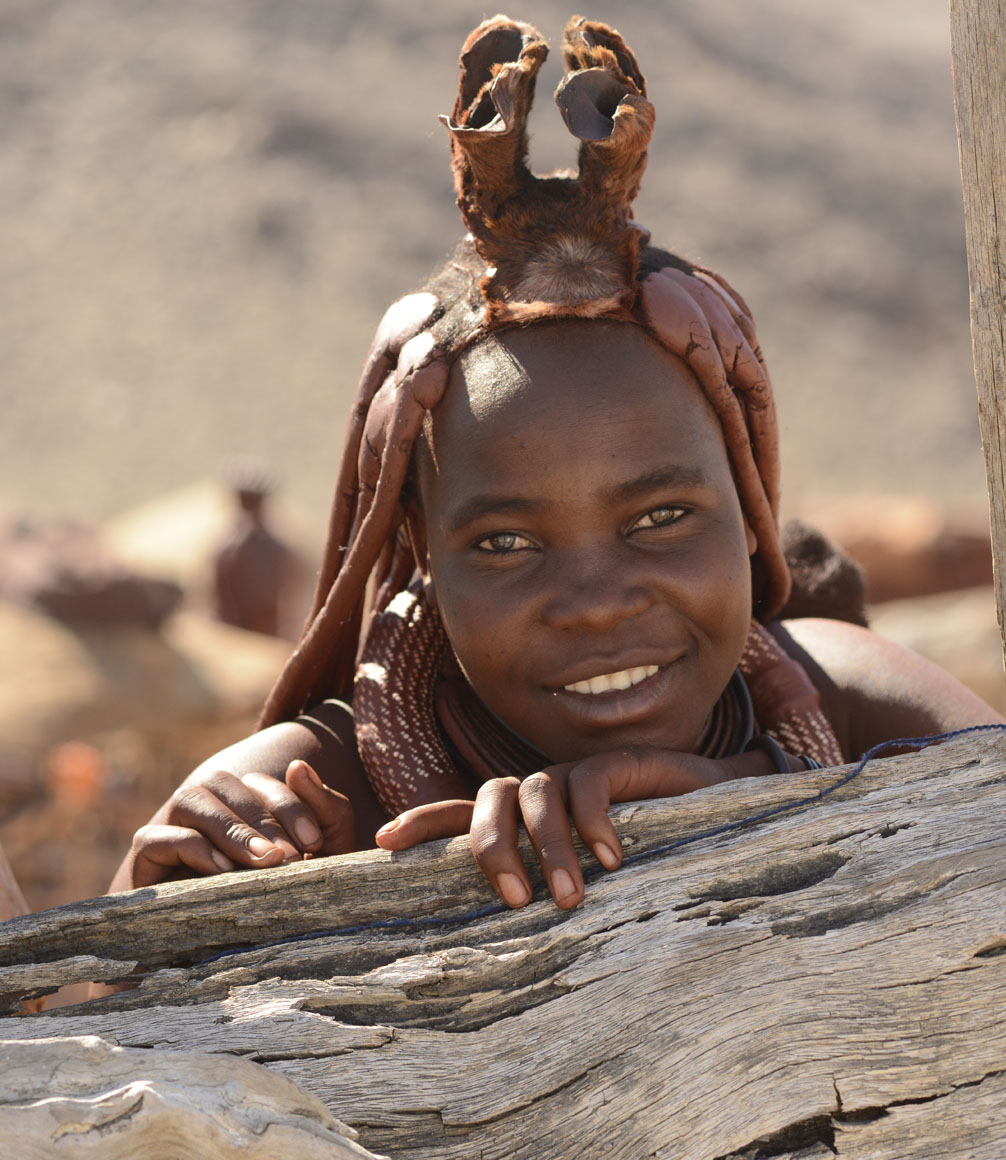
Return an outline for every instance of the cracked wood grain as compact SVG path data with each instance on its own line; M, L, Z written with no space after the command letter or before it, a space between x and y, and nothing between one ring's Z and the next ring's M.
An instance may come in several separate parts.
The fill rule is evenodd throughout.
M1006 198L1006 0L950 0L955 103L962 176L971 301L972 335L980 422L987 477L999 623L1006 657L1006 217L1001 224L999 199Z
M105 1000L0 1022L0 1038L95 1035L126 1047L242 1056L295 1083L360 1132L360 1145L394 1158L544 1157L785 1157L950 1156L961 1139L1006 1154L997 1076L1006 1069L1006 1047L999 1026L1006 993L1006 739L979 735L913 755L873 763L853 783L818 803L594 877L583 906L566 913L540 901L525 910L459 920L460 909L480 910L487 895L470 887L468 856L456 843L439 843L402 859L374 853L271 872L269 891L260 890L256 930L289 926L309 884L326 933L304 941L265 941L199 962L191 944L165 967L165 939L147 929L179 924L188 896L205 915L210 885L220 909L249 897L245 875L161 888L171 905L161 911L143 891L123 928L91 918L114 945L115 959L148 963L140 988ZM829 772L726 785L682 799L621 808L619 830L635 852L794 799L835 779ZM22 961L68 951L57 931L90 931L78 907L40 917L33 937L17 937ZM896 1124L929 1114L926 1150L895 1152ZM378 922L397 907L417 920L447 916L445 924L404 928L367 925L366 892ZM330 899L334 881L340 898L352 897L348 923ZM213 925L203 933L210 948L232 937ZM443 889L443 910L428 902L436 880ZM0 953L17 958L11 937L0 939ZM34 967L51 979L57 959Z
M868 1155L873 1160L901 1160L905 1157L917 1157L921 1160L954 1160L966 1156L970 1160L1001 1160L1003 1153L1002 1109L1006 1106L1006 1073L997 1072L930 1098L893 1103L877 1110L869 1119L837 1124L834 1139L837 1155Z

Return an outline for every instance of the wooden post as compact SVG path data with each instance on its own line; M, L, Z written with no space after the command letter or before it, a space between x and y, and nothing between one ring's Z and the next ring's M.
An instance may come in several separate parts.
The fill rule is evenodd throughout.
M0 921L29 913L29 908L4 852L0 845Z
M971 302L972 335L982 441L987 475L998 618L1006 658L1006 388L1006 0L951 0L952 51L956 115L962 175Z

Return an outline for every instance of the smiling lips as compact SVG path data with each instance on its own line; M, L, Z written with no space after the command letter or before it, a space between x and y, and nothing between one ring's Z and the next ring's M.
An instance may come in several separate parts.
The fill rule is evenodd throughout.
M597 676L562 687L565 691L581 694L595 695L628 689L653 676L659 671L660 666L653 665L635 667L617 672Z

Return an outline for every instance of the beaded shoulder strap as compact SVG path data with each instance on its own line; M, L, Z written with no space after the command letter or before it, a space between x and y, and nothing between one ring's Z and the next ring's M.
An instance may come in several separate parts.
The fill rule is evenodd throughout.
M834 732L822 710L820 695L801 664L787 654L766 628L753 620L739 667L749 686L756 716L762 729L776 740L783 749L793 754L806 755L826 766L841 765L845 760Z

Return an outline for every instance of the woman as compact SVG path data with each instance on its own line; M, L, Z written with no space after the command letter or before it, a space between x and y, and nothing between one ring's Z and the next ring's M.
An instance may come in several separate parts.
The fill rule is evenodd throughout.
M606 811L610 801L678 794L729 779L839 763L886 739L995 722L994 712L938 668L856 625L825 619L784 621L792 581L778 535L778 446L771 389L746 303L720 276L652 246L630 213L643 173L654 116L636 60L616 31L576 17L565 30L566 75L555 96L567 126L581 142L578 176L535 178L526 167L526 120L545 46L535 29L498 17L479 25L463 47L459 95L449 125L459 206L469 234L425 290L395 303L378 330L352 417L315 601L305 634L267 702L258 733L203 764L139 833L112 889L152 883L177 873L212 873L380 844L390 850L469 829L478 863L509 906L530 901L530 881L515 848L519 819L526 825L557 904L569 908L584 895L568 817L605 868L617 867L621 853Z

